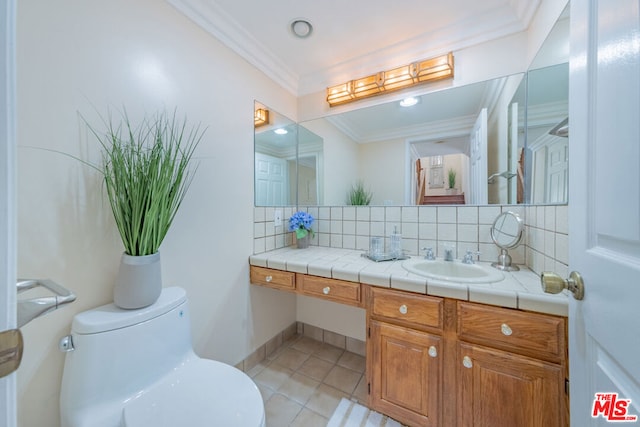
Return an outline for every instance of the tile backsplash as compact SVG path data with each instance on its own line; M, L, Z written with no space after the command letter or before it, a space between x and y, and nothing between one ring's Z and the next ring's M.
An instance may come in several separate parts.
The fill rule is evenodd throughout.
M569 273L568 264L568 205L559 205L555 206L526 206L525 227L526 257L526 265L535 272L552 271L563 277L568 277Z
M316 219L314 226L315 235L311 242L312 245L367 251L371 236L385 236L385 248L389 247L389 236L396 228L402 235L403 249L410 255L423 254L421 248L431 247L439 258L443 255L445 246L455 245L457 258L463 257L468 249L479 254L479 261L496 261L500 250L491 240L490 229L493 222L500 213L506 211L517 212L525 221L525 230L522 242L516 249L509 251L515 264L525 264L535 272L553 271L563 276L568 275L568 231L567 206L534 206L494 205L490 206L358 206L313 207L299 208L312 214ZM293 233L288 231L288 219L296 209L292 207L255 207L254 212L254 253L261 253L294 244ZM273 224L276 209L282 211L283 224L277 227Z

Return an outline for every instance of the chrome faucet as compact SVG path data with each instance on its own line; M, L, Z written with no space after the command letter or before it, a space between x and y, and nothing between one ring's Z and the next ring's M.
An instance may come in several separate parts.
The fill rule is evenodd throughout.
M454 258L453 253L454 249L452 248L444 248L444 261L448 261L450 262L454 261Z
M426 247L421 249L426 252L425 253L424 259L429 260L435 260L436 258L432 248L430 247Z
M480 254L480 252L476 251L467 250L465 255L462 260L462 263L467 264L475 264L474 256L476 256Z

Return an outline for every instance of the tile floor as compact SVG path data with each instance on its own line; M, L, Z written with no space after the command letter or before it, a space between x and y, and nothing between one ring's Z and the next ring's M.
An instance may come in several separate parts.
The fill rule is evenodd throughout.
M307 336L298 335L283 344L278 350L247 372L254 380L261 392L265 403L266 427L302 426L307 427L325 427L342 397L353 399L366 406L367 388L365 373L365 357L328 344L317 341Z

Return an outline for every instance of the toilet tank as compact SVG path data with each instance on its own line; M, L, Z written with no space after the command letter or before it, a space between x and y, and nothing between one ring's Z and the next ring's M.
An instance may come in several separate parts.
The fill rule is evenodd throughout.
M71 334L74 350L66 353L60 400L62 426L76 426L89 425L96 426L119 425L123 404L180 365L195 356L192 349L190 319L185 291L178 287L164 288L158 301L149 307L135 310L124 310L110 304L77 314L72 323Z

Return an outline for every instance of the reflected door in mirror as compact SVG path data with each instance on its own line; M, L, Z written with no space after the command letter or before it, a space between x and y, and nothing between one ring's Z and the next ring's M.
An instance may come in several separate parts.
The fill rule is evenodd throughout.
M287 164L286 160L260 153L255 153L255 176L256 198L255 202L257 206L280 206L288 204L287 189L288 178L287 175Z

